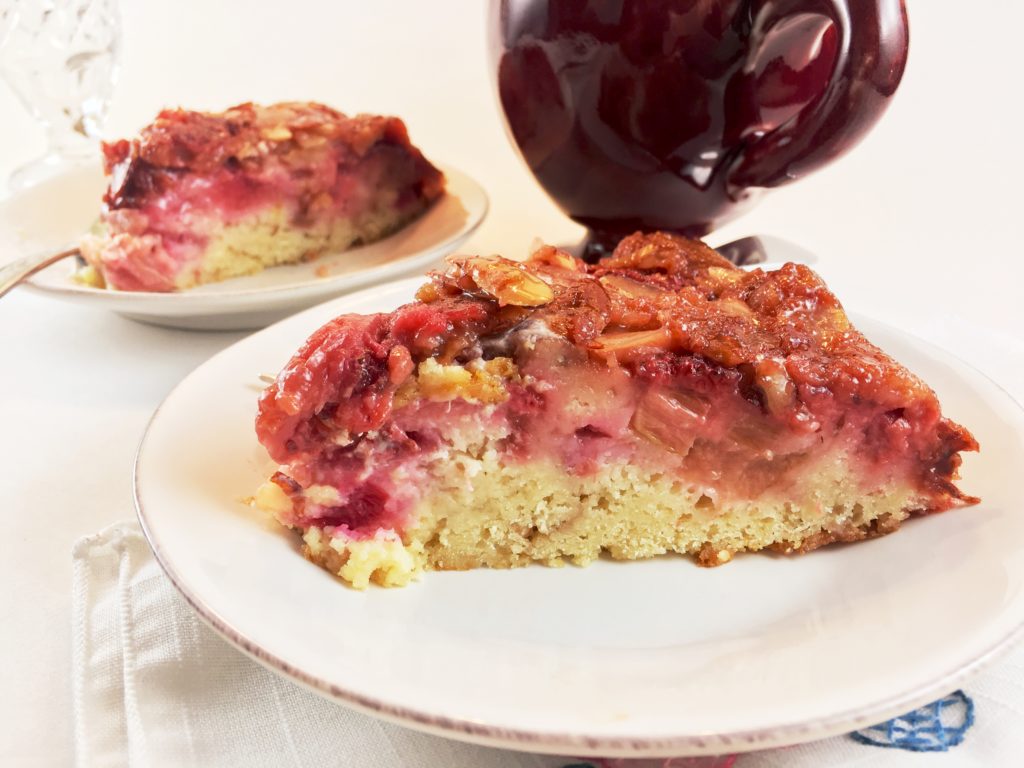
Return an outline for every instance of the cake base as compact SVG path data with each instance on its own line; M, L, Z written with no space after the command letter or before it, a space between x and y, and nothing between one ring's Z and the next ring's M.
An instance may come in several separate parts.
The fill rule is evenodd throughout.
M174 290L184 290L200 285L258 273L267 268L310 261L329 253L339 253L357 245L377 241L397 231L422 213L421 207L399 211L388 205L382 205L357 219L339 218L304 227L292 224L293 214L284 206L274 206L226 225L220 221L192 222L193 231L207 237L207 244L194 258L182 266L174 278ZM113 238L91 236L82 242L84 248L103 252L107 270L117 271L119 260L130 266L144 262L150 251L161 247L156 237L120 235ZM107 287L99 271L88 265L78 273L78 281L97 287Z
M376 241L396 231L422 212L418 209L399 214L388 206L382 206L377 210L357 220L339 219L309 227L297 227L289 223L291 216L280 206L257 215L250 216L237 223L221 227L219 232L211 235L209 243L201 259L192 269L185 268L176 280L176 287L180 290L204 284L257 273L266 268L309 261L327 253L341 252L359 244Z
M725 498L710 487L703 487L626 462L610 463L598 473L585 476L568 475L543 462L503 463L495 449L450 451L427 469L434 483L413 512L413 522L400 539L394 531L378 531L374 538L353 539L314 527L303 532L305 556L359 589L373 582L387 586L402 586L423 570L462 570L480 567L513 568L537 562L552 566L589 564L603 554L617 560L636 560L673 552L694 557L700 565L713 566L727 562L738 552L768 549L788 554L809 551L829 543L857 541L895 531L910 514L928 505L911 484L892 479L868 490L859 487L847 469L848 456L841 450L827 456L802 475L798 487L777 498L765 493L756 499ZM256 502L273 513L288 514L292 502L275 484L267 483Z

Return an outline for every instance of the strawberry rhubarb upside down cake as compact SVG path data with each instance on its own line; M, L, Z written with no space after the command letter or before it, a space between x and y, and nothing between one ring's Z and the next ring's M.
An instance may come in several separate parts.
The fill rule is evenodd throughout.
M943 417L934 391L853 329L838 300L809 268L793 263L771 272L739 270L700 242L657 234L630 236L599 265L589 265L553 247L542 247L524 264L498 258L456 258L419 291L416 301L387 314L339 316L312 335L261 397L256 430L279 469L259 491L255 502L302 535L306 556L352 584L402 585L423 569L508 568L530 562L587 564L603 553L628 560L672 552L691 554L703 565L722 565L740 551L805 552L835 541L850 542L892 532L908 517L976 501L955 487L961 451L978 449L969 431Z
M411 221L443 193L444 177L410 142L404 123L399 118L364 115L350 117L317 103L301 102L262 106L246 103L216 114L177 109L163 111L136 139L104 144L105 171L111 177L97 233L83 239L80 250L88 265L80 278L97 286L121 290L168 292L253 273L270 266L293 263L381 238Z

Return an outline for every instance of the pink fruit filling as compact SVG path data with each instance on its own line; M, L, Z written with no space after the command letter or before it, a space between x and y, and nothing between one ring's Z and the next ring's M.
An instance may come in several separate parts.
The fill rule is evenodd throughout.
M346 166L336 152L315 169L316 180L305 174L299 177L283 165L265 165L258 174L246 173L236 168L221 168L206 176L185 176L140 207L110 210L103 219L113 232L129 236L108 253L105 269L107 283L120 290L168 290L181 272L199 263L210 241L228 227L280 206L292 227L310 228L343 220L358 222L387 204L396 220L406 219L422 205L405 180L409 178L412 161L398 150L384 146L374 149L355 166ZM303 193L312 183L324 191L312 198ZM393 197L380 195L380 189L389 190L406 187Z
M945 428L933 401L894 404L883 399L855 401L850 388L826 387L809 380L796 384L792 405L774 411L751 371L730 368L698 355L649 349L630 363L609 365L535 323L525 323L464 349L455 364L502 354L515 361L519 376L506 380L507 399L495 405L460 398L440 400L421 398L394 408L395 391L413 373L408 361L422 348L442 346L445 335L457 338L482 320L472 305L440 302L431 306L409 305L388 316L340 317L315 335L263 397L256 431L283 469L272 479L292 498L293 511L284 521L299 528L317 527L353 538L371 537L381 528L400 532L413 523L415 505L430 488L430 467L458 435L487 441L505 463L536 462L561 468L570 475L590 475L612 465L629 463L678 478L681 483L739 499L790 494L821 457L840 452L855 463L859 480L867 491L893 478L911 477L928 488L933 468L949 461L955 441L935 441ZM338 502L326 505L309 500L302 491L318 485L336 490Z

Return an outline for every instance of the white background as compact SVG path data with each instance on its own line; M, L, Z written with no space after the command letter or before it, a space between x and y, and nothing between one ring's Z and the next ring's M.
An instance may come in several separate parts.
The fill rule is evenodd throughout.
M1022 196L1024 112L1021 105L1023 4L1014 0L909 0L912 51L903 86L885 119L855 151L825 171L766 197L757 209L713 237L715 242L754 232L782 235L820 253L819 269L848 306L915 329L952 324L1024 341L1024 260ZM75 538L131 515L130 468L136 443L153 408L186 372L239 335L174 332L142 326L117 317L17 291L0 302L0 571L0 765L65 765L72 759L69 653L70 548ZM485 0L225 2L190 0L122 0L124 41L121 76L109 121L110 136L129 135L166 105L218 109L244 100L317 99L349 112L395 113L406 119L413 139L431 157L464 169L484 184L492 199L491 215L466 250L522 255L535 236L556 242L574 241L581 232L545 198L507 143L493 97L485 48ZM0 82L0 179L43 150L42 134Z

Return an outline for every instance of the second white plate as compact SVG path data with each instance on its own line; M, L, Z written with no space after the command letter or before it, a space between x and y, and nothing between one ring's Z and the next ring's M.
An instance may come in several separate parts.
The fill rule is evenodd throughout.
M799 557L746 555L719 569L701 569L683 557L666 557L635 563L600 561L587 568L426 573L422 581L402 589L355 592L300 557L296 539L240 503L273 469L253 430L259 373L277 371L312 331L338 313L387 311L409 300L421 278L389 284L316 307L243 340L205 363L180 384L155 414L138 454L135 479L138 514L157 557L181 593L216 630L266 665L340 702L424 730L482 743L565 755L662 756L743 751L815 739L875 724L946 694L1021 634L1024 615L1024 522L1016 480L1024 464L1024 414L993 382L941 350L867 318L856 321L866 334L935 387L949 416L967 425L981 442L983 454L966 456L963 488L982 497L982 504L912 521L894 535L850 546L833 546Z
M172 327L213 330L231 330L257 328L335 296L401 276L422 273L459 247L480 224L488 211L487 195L477 182L454 168L442 166L447 179L446 194L418 219L384 240L305 263L265 270L259 274L207 285L179 293L156 293L103 290L82 285L70 279L75 266L69 261L58 263L34 276L26 283L29 288L55 298L109 309L137 320ZM63 247L85 232L97 215L105 183L99 168L88 166L66 172L0 203L0 254L19 254Z

